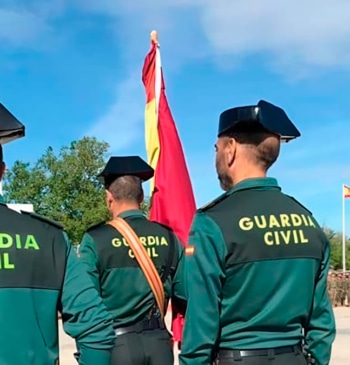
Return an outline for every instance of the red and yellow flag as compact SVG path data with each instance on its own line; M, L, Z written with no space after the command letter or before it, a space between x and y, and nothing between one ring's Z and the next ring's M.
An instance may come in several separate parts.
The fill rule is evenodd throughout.
M155 171L154 177L151 181L151 196L150 219L165 225L172 229L186 247L188 235L196 207L193 191L181 143L174 120L171 113L165 93L165 86L162 71L159 47L156 32L151 32L151 48L144 61L142 77L146 93L145 126L146 146L148 161ZM173 323L173 333L174 341L181 341L183 319L178 317ZM173 318L177 309L173 307Z
M155 175L151 182L151 191L152 203L150 211L150 219L168 226L175 232L182 242L186 245L190 226L196 209L193 191L182 147L172 115L165 94L165 87L162 72L160 54L157 39L151 39L151 49L145 58L142 77L146 92L147 100L145 115L146 146L149 163L155 171Z
M343 185L343 197L346 198L350 198L350 187L349 187L345 185Z

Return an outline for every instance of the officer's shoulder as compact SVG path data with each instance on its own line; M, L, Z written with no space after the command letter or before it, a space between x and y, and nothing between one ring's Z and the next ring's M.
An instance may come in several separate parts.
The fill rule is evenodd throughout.
M153 224L151 225L154 225L162 228L168 231L169 231L173 232L171 228L168 226L162 223L156 221L150 220L148 222Z
M90 233L97 230L98 229L103 227L104 225L105 227L106 221L102 221L89 227L86 231L88 233Z
M197 209L196 213L204 213L209 212L212 208L216 207L221 203L225 201L225 200L231 195L226 192L225 192L218 197L201 207Z
M149 221L147 222L152 223L153 226L156 226L162 229L163 229L168 232L168 233L173 235L176 236L176 235L173 229L170 227L162 223L161 223L154 221Z
M295 198L292 196L285 194L285 196L292 200L292 201L296 203L302 208L306 211L312 216L313 214L311 211L302 204Z
M36 221L40 221L39 222L48 224L53 227L63 230L64 226L60 223L47 217L40 215L34 212L21 211L21 214L25 216L27 216Z

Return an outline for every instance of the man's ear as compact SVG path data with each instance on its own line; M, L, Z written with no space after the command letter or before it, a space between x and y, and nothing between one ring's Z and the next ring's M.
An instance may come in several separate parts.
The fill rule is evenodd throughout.
M225 151L226 161L227 165L230 166L233 164L236 154L237 147L237 143L235 139L233 138L229 138L225 147Z
M112 193L108 190L106 188L105 192L106 190L106 204L109 209L110 209L113 204L114 200Z
M141 205L144 200L144 192L143 189L140 195L140 197L138 203Z

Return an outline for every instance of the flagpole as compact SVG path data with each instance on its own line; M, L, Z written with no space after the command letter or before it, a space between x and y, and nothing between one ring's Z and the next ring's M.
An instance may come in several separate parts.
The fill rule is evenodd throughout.
M345 185L343 183L342 188L342 251L343 267L343 271L345 274L346 268L346 261L345 254L346 252L345 247L346 249L345 240L345 199L344 193L345 189Z

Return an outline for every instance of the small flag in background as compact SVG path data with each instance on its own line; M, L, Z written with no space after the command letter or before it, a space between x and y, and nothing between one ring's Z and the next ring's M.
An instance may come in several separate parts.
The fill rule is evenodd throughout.
M345 185L343 185L343 197L346 198L350 198L350 187L349 187Z

